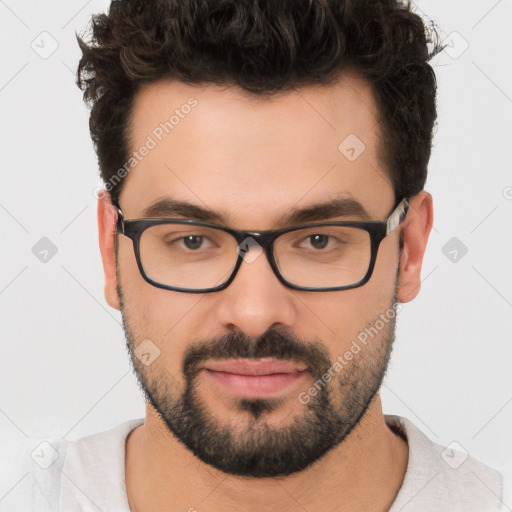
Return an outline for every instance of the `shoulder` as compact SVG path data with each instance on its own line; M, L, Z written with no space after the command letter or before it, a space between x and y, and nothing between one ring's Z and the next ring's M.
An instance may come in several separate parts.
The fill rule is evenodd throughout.
M61 484L61 508L66 511L77 510L85 512L98 510L122 512L129 511L126 495L125 476L125 445L127 437L132 430L143 423L142 418L123 423L110 430L94 434L69 443L66 452L66 456L62 470L63 478Z
M142 424L144 420L140 419L125 422L109 430L93 434L67 443L65 469L71 472L85 468L96 471L105 466L105 462L109 461L108 466L111 467L112 457L114 454L117 460L121 456L122 467L124 470L124 455L126 438L133 429Z
M446 447L434 443L418 428L409 420L404 417L385 415L386 422L393 431L406 439L409 447L409 458L406 473L400 490L389 512L423 512L435 510L439 512L499 512L503 510L502 497L503 487L501 474L473 458L459 444L453 443Z
M109 510L114 498L122 504L125 499L124 466L125 442L128 435L132 430L143 423L144 419L136 419L121 424L110 430L98 433L72 441L56 438L44 439L29 439L13 448L3 441L2 452L8 452L8 467L3 460L0 470L3 482L13 482L12 489L2 500L2 505L12 512L54 512L63 510L67 512L97 510L97 505L104 511ZM100 503L108 506L102 507Z

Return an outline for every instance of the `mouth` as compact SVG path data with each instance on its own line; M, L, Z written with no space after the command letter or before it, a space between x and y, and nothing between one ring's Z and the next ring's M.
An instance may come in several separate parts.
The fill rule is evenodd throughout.
M269 398L285 390L305 378L308 373L306 364L268 358L263 358L258 360L242 359L220 360L207 361L202 371L211 381L223 389L238 397L251 398Z

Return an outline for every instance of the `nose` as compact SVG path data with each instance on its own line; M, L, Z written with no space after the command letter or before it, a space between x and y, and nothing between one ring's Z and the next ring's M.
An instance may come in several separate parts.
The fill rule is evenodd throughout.
M251 247L246 253L236 276L229 286L218 293L217 319L225 328L242 331L249 336L258 336L262 334L270 327L292 327L297 318L297 311L294 298L295 291L288 288L281 283L273 271L264 252L258 251L258 247Z

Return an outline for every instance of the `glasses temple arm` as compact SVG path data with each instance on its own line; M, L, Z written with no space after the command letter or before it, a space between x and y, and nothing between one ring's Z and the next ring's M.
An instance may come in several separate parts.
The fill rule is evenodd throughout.
M409 202L408 198L404 198L397 206L388 218L387 220L386 235L390 234L405 218L407 214L409 207Z

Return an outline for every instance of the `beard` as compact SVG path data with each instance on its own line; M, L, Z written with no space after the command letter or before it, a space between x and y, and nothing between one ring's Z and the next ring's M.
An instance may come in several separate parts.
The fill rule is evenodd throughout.
M335 365L324 346L317 341L304 340L284 329L269 329L259 337L250 337L241 332L231 332L226 335L190 343L183 356L181 368L184 386L177 382L166 369L154 362L147 368L135 355L135 341L145 338L132 328L136 324L128 314L122 289L118 284L118 289L127 347L136 376L147 401L154 409L172 435L203 462L227 474L251 477L268 477L285 476L305 469L346 439L362 418L379 390L387 370L394 339L395 319L394 314L380 331L366 344L330 379L322 379ZM240 358L257 359L265 357L305 363L317 390L316 395L310 394L307 403L296 398L303 408L288 425L272 425L267 421L272 412L287 405L292 398L234 398L238 420L241 413L246 421L226 424L217 419L200 396L198 375L208 360ZM361 329L375 325L380 317L376 316ZM396 303L396 295L389 307Z

